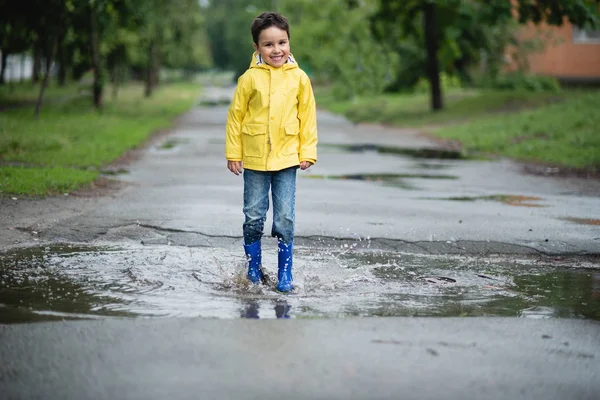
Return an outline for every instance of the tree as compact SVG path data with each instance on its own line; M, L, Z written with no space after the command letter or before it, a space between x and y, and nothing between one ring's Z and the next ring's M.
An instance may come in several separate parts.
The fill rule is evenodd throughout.
M143 53L137 54L136 58L143 61L145 73L145 96L150 97L159 81L159 71L162 66L192 69L211 66L212 62L208 49L202 8L197 0L136 0L136 6L133 13L133 23L139 35L139 43Z
M430 83L432 109L436 111L442 109L441 90L439 80L439 71L459 67L464 71L466 62L474 58L474 50L486 49L489 29L509 24L514 18L513 11L517 11L517 20L521 23L531 22L536 23L545 22L552 25L561 25L566 19L577 26L598 26L598 2L594 0L567 0L563 1L549 0L515 0L514 4L507 0L473 0L469 1L453 0L380 0L379 11L372 20L372 27L380 39L386 38L397 44L389 46L399 55L401 60L407 59L407 50L416 50L410 43L421 44L421 49L413 59L422 62L421 67L412 71L428 71L427 76ZM416 24L415 20L422 20L423 24Z
M248 68L253 49L250 28L252 20L261 12L275 6L289 19L291 27L290 38L291 50L302 68L314 75L315 80L332 82L334 93L337 97L346 99L363 94L380 92L393 77L396 68L395 64L396 56L386 52L384 46L377 42L364 20L377 11L377 0L287 0L274 3L270 0L221 0L212 2L206 9L208 35L215 65L222 69L234 71L236 79Z
M300 65L311 68L316 76L316 80L324 80L333 82L334 95L339 98L349 99L357 96L380 92L392 80L396 69L397 55L387 52L385 46L376 39L365 21L377 11L377 2L370 1L331 0L327 2L305 0L285 4L285 9L292 23L291 42L293 54L301 61Z
M44 76L35 110L35 118L38 118L41 109L44 92L48 84L50 74L59 40L63 37L67 29L69 1L59 0L31 0L31 9L36 10L36 13L28 13L28 18L27 23L32 29L36 37L36 44L40 50L45 60L45 67Z
M222 0L218 1L211 1L206 10L209 45L212 52L215 65L221 69L234 71L235 78L239 77L248 67L250 62L250 57L253 51L250 25L253 19L261 12L269 9L273 5L271 0Z
M26 11L21 5L17 4L13 6L12 13L4 13L0 14L0 48L2 55L0 66L0 85L5 83L5 76L8 56L12 54L19 54L29 49L33 41L33 36L31 31L27 26ZM4 10L8 9L7 0L0 0L0 9Z

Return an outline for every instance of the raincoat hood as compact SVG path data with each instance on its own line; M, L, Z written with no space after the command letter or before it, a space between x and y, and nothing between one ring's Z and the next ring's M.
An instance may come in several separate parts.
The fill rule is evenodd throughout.
M250 69L254 68L277 69L279 69L271 66L265 62L262 57L259 53L255 51L252 56L251 61L249 67ZM289 69L300 68L299 67L291 52L285 64L278 68L282 68L285 70Z

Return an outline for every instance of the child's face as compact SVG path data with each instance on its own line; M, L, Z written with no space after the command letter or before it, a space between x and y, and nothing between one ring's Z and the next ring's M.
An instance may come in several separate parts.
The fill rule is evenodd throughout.
M257 51L262 57L265 62L273 67L277 68L285 64L289 56L290 50L289 38L286 31L274 26L272 26L260 32L258 40L258 44L254 44L254 46Z

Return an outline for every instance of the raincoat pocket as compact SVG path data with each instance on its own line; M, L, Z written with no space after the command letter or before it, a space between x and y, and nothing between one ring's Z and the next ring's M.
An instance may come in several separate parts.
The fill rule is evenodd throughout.
M243 152L245 156L254 157L263 157L265 150L265 137L267 130L267 126L260 124L247 124L242 126L242 140Z
M299 137L299 123L289 124L284 126L285 136L285 140L282 152L283 155L289 155L298 154L300 146Z

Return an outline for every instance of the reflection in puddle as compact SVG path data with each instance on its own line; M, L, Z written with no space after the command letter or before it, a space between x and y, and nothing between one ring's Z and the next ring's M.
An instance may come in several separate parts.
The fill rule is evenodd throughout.
M320 148L340 150L346 152L356 153L375 152L383 154L391 154L426 159L442 159L461 160L474 159L458 151L432 148L406 148L369 144L352 144L348 145L336 144L319 144Z
M166 316L232 318L332 318L354 316L516 316L536 318L583 318L600 320L600 269L568 269L524 261L517 263L491 258L486 259L454 256L420 256L370 250L358 250L345 247L321 248L296 247L295 292L288 295L278 293L270 286L250 285L245 278L244 262L239 248L191 248L172 246L109 248L57 246L16 250L0 255L0 323L61 319L148 316L159 317ZM276 248L271 249L268 242L264 247L263 265L268 274L275 275L277 260Z
M262 310L259 302L253 299L241 299L242 306L240 312L240 317L250 319L259 319L270 311L272 315L267 315L267 317L272 318L274 317L278 319L289 319L291 307L285 299L280 299L273 302L271 306L267 308L263 306L263 310Z
M511 195L491 195L489 196L462 196L442 198L423 198L429 200L463 201L494 201L503 203L509 205L513 206L528 207L547 207L536 203L543 200L542 198L533 196Z

